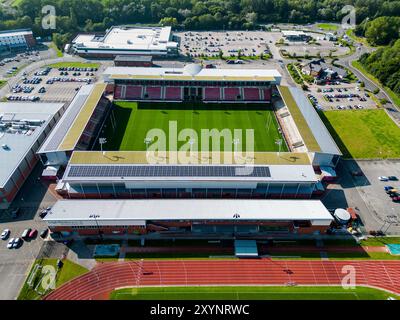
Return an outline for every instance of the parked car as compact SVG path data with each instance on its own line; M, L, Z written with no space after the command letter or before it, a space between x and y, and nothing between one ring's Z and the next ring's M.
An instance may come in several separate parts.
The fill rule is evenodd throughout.
M22 239L28 239L29 237L30 232L32 231L31 228L27 228L29 229L25 229L23 232L21 236Z
M45 209L43 210L39 213L39 217L43 219L47 214L48 212L49 211Z
M13 238L11 238L8 243L7 246L8 249L12 249L13 247L13 246L15 239Z
M46 238L48 233L48 229L47 228L43 230L40 232L40 237L44 239L45 238Z
M8 229L4 229L0 236L2 240L6 240L9 236L10 234L10 230Z
M12 246L12 248L19 248L22 244L23 242L21 238L16 238L13 243Z
M390 176L387 178L391 181L398 181L398 178L395 176Z
M392 186L385 186L384 189L387 193L391 190L394 189Z
M386 176L380 176L377 178L381 181L389 181L389 178Z
M31 230L31 231L28 236L28 238L32 239L36 237L38 232L36 231L38 230L35 229Z

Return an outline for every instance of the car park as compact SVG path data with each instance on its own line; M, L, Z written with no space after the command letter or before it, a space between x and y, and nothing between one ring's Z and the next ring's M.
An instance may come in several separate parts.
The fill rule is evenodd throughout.
M10 233L11 233L9 229L4 229L1 234L1 236L0 236L2 240L6 240L10 235Z

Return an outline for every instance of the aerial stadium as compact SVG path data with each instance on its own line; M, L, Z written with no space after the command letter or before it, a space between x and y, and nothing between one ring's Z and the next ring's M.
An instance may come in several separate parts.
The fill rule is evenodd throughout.
M334 219L318 199L319 195L324 192L323 181L335 178L335 167L341 154L319 117L300 89L280 86L281 76L276 70L258 69L205 69L198 65L188 65L183 68L153 68L111 67L104 72L104 83L86 86L79 91L69 108L38 152L44 166L61 166L63 174L58 177L56 191L65 198L56 204L46 219L52 231L85 234L102 233L112 234L164 232L176 231L213 234L275 232L279 234L298 233L324 233Z

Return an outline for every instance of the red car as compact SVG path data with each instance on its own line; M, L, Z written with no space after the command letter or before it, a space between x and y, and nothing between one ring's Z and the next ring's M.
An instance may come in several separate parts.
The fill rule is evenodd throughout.
M33 238L35 238L37 234L37 230L36 229L32 229L34 230L31 230L28 237L32 239Z

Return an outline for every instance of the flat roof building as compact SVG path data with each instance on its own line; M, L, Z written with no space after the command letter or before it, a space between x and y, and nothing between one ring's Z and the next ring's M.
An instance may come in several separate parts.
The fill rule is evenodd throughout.
M72 47L76 54L83 56L98 57L114 57L118 55L140 55L163 56L173 56L178 54L178 43L172 40L171 27L139 27L115 26L107 30L105 35L87 34L79 34L72 42Z
M284 38L289 41L307 41L311 39L312 37L308 34L303 31L287 30L283 30L281 31Z
M240 235L240 233L257 232L261 233L269 231L273 228L283 234L293 233L308 234L323 232L328 228L333 220L332 216L319 200L266 200L202 199L158 199L154 200L60 200L52 207L51 212L44 218L53 232L60 232L77 233L83 235L100 233L109 234L139 233L143 234L156 230L169 231L183 229L189 230L193 233L201 235L202 233L223 235L227 233Z
M15 30L10 30L0 31L0 52L13 51L23 49L28 49L36 45L36 41L33 35L32 30L28 29L19 29Z
M0 209L7 209L35 165L38 159L36 152L48 135L51 129L65 110L64 104L54 103L0 103L0 158L1 162L0 169Z

